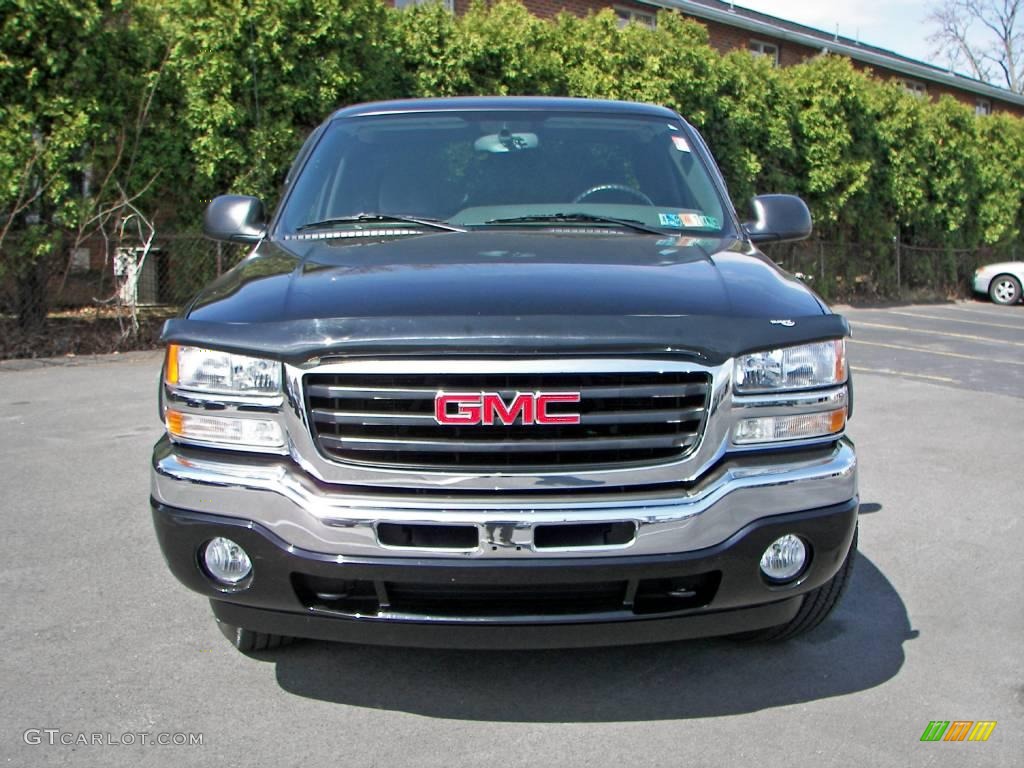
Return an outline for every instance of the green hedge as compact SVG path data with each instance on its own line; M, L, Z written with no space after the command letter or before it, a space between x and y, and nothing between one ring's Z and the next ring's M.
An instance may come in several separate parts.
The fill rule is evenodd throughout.
M980 249L997 255L1015 253L1024 215L1024 121L1006 116L980 117L948 96L932 104L858 71L845 59L824 55L783 70L743 51L722 55L710 47L705 27L671 12L660 12L655 30L633 24L621 30L610 10L583 19L564 14L552 21L538 19L513 0L475 4L465 16L454 17L437 4L398 10L371 0L0 0L0 211L9 212L24 190L46 185L37 207L52 245L89 211L76 181L86 168L98 179L112 166L123 187L140 189L157 174L140 203L170 227L195 224L207 199L225 191L259 194L272 203L291 158L307 133L333 109L347 104L391 97L486 94L570 95L656 102L676 109L701 130L720 161L740 213L755 192L793 192L810 204L821 240L855 248L858 265L829 268L818 288L828 295L852 272L867 271L884 284L892 268L893 242L948 250L950 255ZM47 250L38 237L30 253L4 252L4 263L31 262ZM132 166L114 162L119 137L132 151ZM44 162L26 171L42 145Z

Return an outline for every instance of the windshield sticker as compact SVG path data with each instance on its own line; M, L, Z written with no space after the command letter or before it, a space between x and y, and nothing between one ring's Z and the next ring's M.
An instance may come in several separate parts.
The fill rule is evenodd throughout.
M720 223L716 218L702 214L696 214L684 213L679 216L686 227L694 227L716 229L720 229Z
M684 136L674 135L671 138L675 147L678 151L687 153L691 152L690 146L687 140Z
M659 213L658 216L660 225L664 227L681 228L694 228L717 229L721 229L721 223L717 218L703 214L699 214L690 212L681 212L677 213Z

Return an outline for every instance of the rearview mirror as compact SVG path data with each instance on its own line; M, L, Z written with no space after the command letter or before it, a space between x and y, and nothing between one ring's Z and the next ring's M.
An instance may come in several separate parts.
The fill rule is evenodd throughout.
M204 215L203 230L208 237L218 240L243 243L257 243L266 233L266 216L264 207L261 201L254 197L238 195L222 195L212 200L207 207Z
M500 133L481 136L474 143L474 147L477 151L493 153L505 153L531 149L535 149L540 141L535 133L513 133L504 128Z
M756 217L755 221L744 224L744 230L752 242L759 243L792 241L805 239L811 234L813 227L810 211L802 199L794 195L773 194L757 196L752 199L752 208Z

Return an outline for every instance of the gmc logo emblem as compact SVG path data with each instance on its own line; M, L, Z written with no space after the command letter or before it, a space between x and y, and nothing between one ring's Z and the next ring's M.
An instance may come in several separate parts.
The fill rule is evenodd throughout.
M562 424L577 425L582 422L579 413L548 413L549 406L558 403L579 403L581 399L580 392L532 393L517 393L508 404L498 393L439 393L435 396L435 419L439 424L452 425L494 425L499 423L508 427L519 421L524 425Z

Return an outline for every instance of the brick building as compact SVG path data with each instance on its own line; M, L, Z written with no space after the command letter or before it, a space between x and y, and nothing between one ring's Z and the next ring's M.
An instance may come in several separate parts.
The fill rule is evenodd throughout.
M1003 111L1024 118L1024 96L945 69L849 38L805 26L718 0L522 0L527 8L539 16L551 17L562 11L583 15L609 7L613 8L623 23L656 24L656 12L665 9L674 10L705 25L708 29L711 46L723 52L740 48L769 57L779 66L789 66L824 52L849 57L857 67L871 70L877 77L898 80L909 91L924 98L936 99L945 94L950 94L982 115ZM470 0L443 0L449 9L461 13L469 6ZM423 0L393 0L400 6Z

